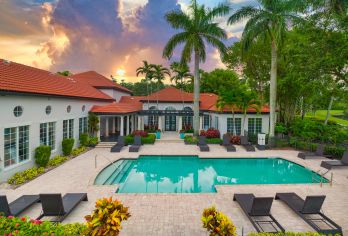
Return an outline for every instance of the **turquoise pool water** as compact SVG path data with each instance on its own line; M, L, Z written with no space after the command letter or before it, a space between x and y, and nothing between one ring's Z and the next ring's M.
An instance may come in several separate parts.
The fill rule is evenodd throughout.
M227 158L202 159L195 156L141 156L135 160L121 160L110 165L100 172L95 181L95 185L110 185L117 184L119 187L117 192L122 193L189 193L216 192L214 185L253 184L296 184L313 183L313 178L320 179L320 176L310 170L292 162L279 158Z

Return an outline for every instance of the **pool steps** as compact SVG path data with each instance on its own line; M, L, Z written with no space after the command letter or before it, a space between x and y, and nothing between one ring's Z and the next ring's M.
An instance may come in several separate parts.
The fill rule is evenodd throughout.
M126 161L127 163L120 169L119 170L117 175L113 180L111 183L119 183L122 181L120 181L125 175L125 174L129 168L132 164L132 162L130 161Z
M133 165L132 166L133 161L129 160L122 160L121 162L116 169L115 168L111 175L107 178L103 184L105 185L109 185L117 183L120 183L120 179L121 180L123 176L124 178L124 173L126 173Z
M120 163L116 169L114 169L114 170L110 176L105 180L104 185L108 185L112 184L112 181L118 173L118 170L125 164L125 160L121 160Z

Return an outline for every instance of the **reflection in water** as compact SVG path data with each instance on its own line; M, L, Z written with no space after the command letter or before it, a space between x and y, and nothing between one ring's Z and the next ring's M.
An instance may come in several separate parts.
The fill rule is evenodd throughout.
M260 158L245 158L223 159L200 159L194 156L143 156L136 160L129 160L132 162L131 167L123 173L123 177L112 184L119 184L119 188L118 192L125 193L186 193L215 192L215 185L230 184L276 184L299 183L312 183L312 172L298 165L282 159Z

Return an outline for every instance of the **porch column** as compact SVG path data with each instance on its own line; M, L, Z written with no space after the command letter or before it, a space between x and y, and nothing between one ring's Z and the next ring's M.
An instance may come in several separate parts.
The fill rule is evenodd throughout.
M101 130L101 117L98 117L98 126L99 128L97 132L96 133L98 139L100 140Z
M109 137L109 117L106 117L105 122L105 136L108 137Z
M158 130L159 128L162 132L163 127L162 129L162 116L158 116Z
M120 116L120 135L123 136L124 136L124 120L123 116Z
M137 129L140 130L141 130L141 121L142 117L140 116L138 116L138 122L137 126L138 124Z
M126 135L129 135L129 116L128 115L124 117L126 117L126 127L125 125L126 129Z
M182 116L179 116L179 122L178 127L178 131L179 133L182 128Z
M144 130L144 121L145 117L143 115L141 118L141 128L140 126L141 129L139 130Z
M117 117L113 117L113 133L116 133L117 131L117 122L116 121Z
M132 118L132 132L135 131L135 126L136 128L135 123L135 116L133 113Z

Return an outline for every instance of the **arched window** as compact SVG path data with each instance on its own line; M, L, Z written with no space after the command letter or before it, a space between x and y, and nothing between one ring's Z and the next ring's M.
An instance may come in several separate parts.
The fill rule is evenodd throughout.
M46 106L46 107L45 111L46 115L50 115L52 110L52 107L50 106Z
M20 106L16 106L13 111L15 117L20 117L21 116L23 112L23 108Z
M167 106L165 110L170 111L172 110L173 111L177 110L173 107L171 106L168 107Z
M185 115L184 117L183 115L182 125L182 129L187 130L191 130L193 127L193 117L190 115ZM192 108L188 107L185 107L184 106L183 111L192 112Z
M82 107L82 112L84 112L86 108L86 106L84 104Z
M69 104L67 107L67 113L70 113L71 111L71 106Z
M158 122L159 118L158 115L149 115L148 118L148 127L149 125L148 129L152 129L150 130L156 129L157 131L158 127ZM152 106L148 109L152 111L158 110L156 106Z

